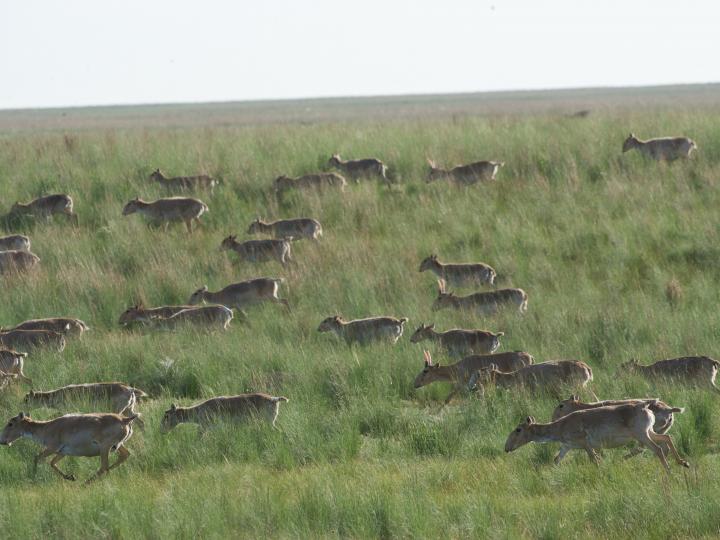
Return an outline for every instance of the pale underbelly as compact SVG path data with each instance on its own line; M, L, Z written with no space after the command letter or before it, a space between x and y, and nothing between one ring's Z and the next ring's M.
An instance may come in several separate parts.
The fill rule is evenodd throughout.
M85 441L71 444L63 444L56 453L68 456L85 457L92 457L100 455L103 447L99 442L93 440L89 441Z

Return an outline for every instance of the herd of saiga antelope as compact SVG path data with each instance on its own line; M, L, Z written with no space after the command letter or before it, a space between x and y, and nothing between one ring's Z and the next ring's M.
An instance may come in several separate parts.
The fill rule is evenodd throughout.
M142 422L135 410L136 402L148 394L128 385L116 382L71 385L48 392L31 391L25 398L26 404L59 408L80 398L110 406L114 413L68 414L43 423L22 412L10 420L0 435L0 444L9 445L20 437L29 437L44 447L34 464L52 455L50 467L65 479L75 480L56 466L66 456L100 456L101 466L91 480L120 465L130 454L124 445L132 433L133 421ZM668 471L667 455L670 451L679 464L689 466L678 454L668 434L674 414L684 411L655 399L629 399L584 403L575 395L556 406L551 423L542 424L529 417L510 433L504 449L509 452L529 442L558 442L562 445L554 461L558 463L570 449L584 449L593 461L599 463L598 449L619 447L634 442L640 443L630 456L650 448ZM503 388L554 389L570 386L583 390L593 378L591 367L580 361L535 362L531 355L524 352L495 353L503 333L455 329L437 333L432 325L422 324L410 341L433 340L451 356L463 358L453 365L435 364L425 350L425 367L415 380L416 389L438 380L454 384L446 403L460 390L481 390L490 383ZM151 308L132 306L120 316L120 323L172 328L182 324L226 329L233 318L232 307L245 317L244 307L266 301L289 305L277 295L282 279L262 278L232 284L213 294L205 287L193 292L188 305ZM432 309L473 310L487 316L511 305L521 313L527 310L528 295L521 289L503 289L458 296L446 290L446 286L495 285L496 271L484 263L444 264L433 254L421 262L420 272L428 270L437 275L440 288ZM22 371L27 349L52 345L62 352L66 337L79 336L89 327L73 317L29 320L9 330L0 328L0 379L3 385L16 378L31 383ZM306 238L317 241L323 230L315 219L299 218L266 223L258 219L249 226L248 234L269 233L274 239L237 242L235 235L225 238L220 247L235 251L243 261L254 262L276 260L284 266L291 264L291 241ZM257 393L212 398L191 407L170 406L162 418L161 429L168 430L185 421L205 426L220 418L236 420L259 414L274 425L280 404L288 398ZM347 321L335 315L324 320L317 329L322 332L333 331L349 344L377 341L396 342L402 335L405 318L377 317ZM140 213L154 224L166 227L172 222L184 222L190 234L208 205L195 198L170 197L148 202L136 198L125 205L122 214ZM623 367L647 377L663 377L707 386L719 391L714 382L720 363L708 357L682 357L642 366L633 361ZM685 137L638 140L632 133L623 144L623 152L634 148L652 159L669 161L689 157L697 145ZM39 263L39 258L30 252L30 240L23 235L0 237L0 272L22 273ZM447 179L464 186L495 178L502 162L483 161L443 170L430 161L428 180ZM72 199L66 194L45 196L26 204L15 203L10 213L48 219L62 213L77 226ZM346 189L346 178L330 171L293 178L281 176L273 184L279 195L290 189ZM377 159L343 161L335 154L328 163L353 180L376 176L389 183L386 166ZM173 190L213 189L218 182L207 176L167 178L157 169L150 178ZM109 464L110 451L119 453L114 465Z

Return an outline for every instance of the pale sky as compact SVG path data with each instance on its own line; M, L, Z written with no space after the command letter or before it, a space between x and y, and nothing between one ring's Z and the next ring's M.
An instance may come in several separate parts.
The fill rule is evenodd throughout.
M720 4L715 0L488 0L360 0L200 0L192 2L181 0L0 0L0 109L86 105L226 101L285 98L467 92L498 90L639 85L720 81Z

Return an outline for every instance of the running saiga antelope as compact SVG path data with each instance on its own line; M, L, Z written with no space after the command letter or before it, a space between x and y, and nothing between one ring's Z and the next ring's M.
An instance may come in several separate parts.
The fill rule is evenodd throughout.
M59 353L64 350L66 343L65 337L61 333L44 330L12 330L0 332L0 346L6 347L15 350L20 350L25 351L33 348L54 347Z
M14 351L9 349L0 349L0 372L15 376L27 383L32 385L32 381L30 378L26 377L23 371L24 367L24 360L28 355L27 353Z
M285 397L281 396L277 397L262 393L255 393L232 396L224 396L212 398L190 407L179 407L174 404L165 412L161 424L161 431L168 432L180 423L196 423L205 428L222 419L237 421L241 421L253 416L257 416L266 419L274 427L278 415L280 403L290 401Z
M438 280L438 296L432 306L432 310L436 311L447 308L452 308L456 310L461 310L476 311L482 315L494 315L502 308L506 306L516 306L519 312L523 313L527 311L528 295L524 290L517 288L500 289L495 291L474 293L466 296L458 296L451 292L447 292L444 280Z
M346 321L341 316L335 316L329 317L322 321L318 328L318 332L328 332L332 331L345 340L348 345L355 343L366 344L373 341L388 341L395 344L402 335L404 323L408 321L408 318L380 317L376 317Z
M157 168L150 176L150 180L154 181L170 190L182 191L187 190L208 189L212 193L215 186L218 185L218 181L207 175L190 176L172 177L168 178Z
M556 466L571 449L584 449L592 461L599 465L601 460L596 450L604 448L617 448L635 442L653 451L668 472L669 466L665 457L666 450L672 453L678 464L689 468L688 463L680 457L669 435L653 432L655 418L648 401L628 404L602 407L577 411L548 424L538 424L531 415L509 435L505 445L505 451L510 452L530 442L558 442L562 445L554 460Z
M30 240L27 236L21 235L10 235L8 236L0 237L0 251L30 251Z
M447 405L458 392L470 387L471 377L480 370L493 366L505 372L512 372L534 363L534 359L529 353L518 351L487 355L471 355L452 365L442 365L433 362L430 353L426 350L424 354L425 365L423 371L415 378L414 385L416 389L435 382L451 382L453 387L445 402Z
M210 329L215 327L226 331L233 318L233 313L231 309L222 305L207 305L203 306L193 306L192 308L180 311L168 317L152 317L144 321L152 326L175 329L179 326L190 326Z
M77 215L73 210L73 200L69 195L63 194L54 194L37 198L26 204L16 202L12 207L10 211L10 215L31 215L37 218L43 218L49 221L53 215L60 214L64 216L75 225L78 225L78 219Z
M491 285L495 284L496 273L494 269L488 265L483 263L449 263L445 264L440 262L437 255L433 254L424 259L421 263L419 271L422 272L429 270L436 275L438 279L451 286L457 286L485 284Z
M611 406L644 402L649 404L651 410L655 416L655 422L653 429L656 433L665 434L674 423L674 413L684 413L684 408L673 407L656 398L610 400L588 403L582 402L578 395L571 395L570 398L560 401L552 413L552 422L562 417L579 410L584 410L607 406Z
M427 178L428 182L440 179L448 179L460 185L469 185L477 183L484 180L495 180L496 175L500 167L504 166L504 162L488 161L481 161L465 165L461 165L448 169L438 168L434 161L427 159L430 168Z
M129 457L130 453L124 446L133 433L132 424L136 416L125 417L113 413L70 414L47 421L35 421L22 411L18 416L10 419L0 435L0 444L10 446L13 442L22 437L30 438L43 447L43 451L34 458L35 467L48 456L54 456L50 463L51 468L64 479L74 481L76 476L63 473L57 466L58 462L67 456L90 457L100 456L101 467L88 482L101 476L122 463ZM109 455L112 450L118 452L118 458L113 465L109 465Z
M658 161L664 160L671 162L680 158L689 158L692 152L697 149L696 143L692 140L686 137L670 137L650 139L645 141L640 140L632 132L624 142L622 150L624 153L635 148L643 155Z
M640 403L642 402L647 403L655 418L653 429L656 433L663 434L667 433L674 423L674 413L684 413L684 408L672 407L657 399L638 399L608 400L590 403L585 403L581 401L577 395L572 395L570 398L563 400L558 404L553 412L552 421L555 421L562 417L582 409L583 410L593 409L601 407ZM632 457L642 451L641 447L630 452L626 457Z
M164 306L153 308L146 308L141 303L130 307L120 315L119 322L120 325L128 325L134 323L143 323L153 318L168 318L184 310L196 308L198 306L188 305Z
M0 329L3 330L43 330L55 332L62 334L67 337L81 337L83 333L89 329L86 323L79 319L73 318L58 317L54 318L34 319L23 322L10 329Z
M349 177L355 180L365 177L377 176L383 179L386 184L391 183L387 176L387 167L379 160L375 158L368 158L353 160L342 160L339 154L333 154L328 162L329 165L342 171Z
M57 409L61 409L70 404L74 404L78 402L87 401L99 408L109 407L108 411L125 416L136 416L135 405L140 399L149 397L144 391L120 382L102 382L100 383L73 384L49 391L36 391L32 390L24 397L24 403L31 407L45 407ZM138 417L138 423L142 425L142 421Z
M290 241L283 239L250 240L243 242L237 242L235 234L225 238L221 244L221 250L231 250L236 252L239 256L241 261L251 262L252 263L267 262L271 260L275 260L284 266L288 265L292 262Z
M259 278L231 284L216 292L210 292L206 285L193 292L188 302L191 306L206 302L213 303L236 309L242 313L245 308L251 305L266 302L282 304L289 310L289 304L287 300L278 297L279 285L285 281L281 278Z
M34 254L26 251L10 250L12 251L0 251L0 274L18 274L30 270L39 264L40 258Z
M565 387L572 387L580 389L587 389L597 401L597 397L588 385L593 379L592 369L586 363L579 361L554 361L529 365L512 372L504 372L498 369L498 365L491 365L476 372L471 377L469 383L470 388L478 387L483 392L486 385L491 384L503 389L517 389L526 388L534 391L544 389L556 392Z
M316 189L321 190L325 188L335 188L344 191L347 185L346 179L342 176L338 174L330 172L331 173L319 173L304 175L296 178L292 178L284 175L277 177L274 182L274 188L276 192L280 194L291 189Z
M501 332L496 333L480 330L475 330L453 329L443 332L437 332L434 330L435 324L426 325L422 323L409 340L413 343L418 343L424 340L429 340L437 343L450 354L456 356L463 356L473 354L491 354L500 346L500 338L505 334Z
M637 374L650 379L668 379L701 387L709 387L720 393L720 389L714 384L720 364L717 360L704 356L692 356L658 361L650 365L640 365L636 360L632 360L620 366L620 371Z
M247 233L252 235L259 234L269 234L278 239L290 239L295 240L303 238L313 239L317 241L322 234L322 228L320 223L316 220L309 218L299 218L283 220L279 220L272 222L265 222L258 218L250 224Z
M192 225L194 221L197 229L200 224L199 217L209 210L206 204L196 198L170 197L147 202L137 198L127 203L122 211L123 217L137 212L148 218L150 222L157 225L164 224L164 230L167 231L168 227L171 222L184 222L189 233L192 233Z

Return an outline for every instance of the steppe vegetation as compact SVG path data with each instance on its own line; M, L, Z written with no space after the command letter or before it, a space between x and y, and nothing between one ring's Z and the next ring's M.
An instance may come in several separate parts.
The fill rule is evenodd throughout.
M5 131L0 134L0 213L6 214L14 202L62 192L72 196L78 227L59 216L48 223L21 216L2 218L2 234L27 234L41 262L28 274L3 277L0 324L8 328L26 319L57 316L78 317L90 326L81 339L68 340L65 351L37 350L25 358L24 371L37 391L95 381L122 381L151 395L137 406L146 424L127 443L131 458L104 478L88 487L62 481L47 465L32 469L38 447L28 439L0 449L0 529L4 538L443 537L559 538L564 537L712 537L720 534L720 396L711 390L649 381L618 368L633 357L642 363L688 355L720 356L720 112L710 106L635 111L606 109L578 119L559 114L384 118L309 124L118 127ZM415 390L413 382L423 368L423 344L440 363L454 362L431 343L412 344L409 337L421 323L504 332L499 352L526 350L537 361L580 360L593 367L593 389L600 399L655 397L684 410L669 433L692 468L665 475L650 452L626 461L622 450L606 450L599 468L578 450L554 467L555 445L529 445L507 455L503 450L507 436L528 414L548 422L560 397L486 388L483 395L460 395L444 407L451 383L438 383ZM200 286L215 292L230 283L262 276L286 278L278 293L292 306L289 312L268 303L248 307L246 323L235 319L225 332L120 327L118 317L132 305L184 304ZM431 311L438 287L434 274L417 271L421 261L432 253L449 262L485 262L497 270L497 288L521 287L530 296L526 314L511 308L491 318L453 310ZM204 174L223 180L213 191L193 194L210 208L191 236L180 222L164 230L122 215L123 205L137 197L152 201L168 193L148 177L157 167L175 176ZM160 421L172 402L185 407L209 397L245 392L286 396L274 429L262 420L199 432L191 423L161 434ZM218 246L229 234L246 241L247 226L258 215L270 220L308 216L322 223L322 238L293 242L293 265L243 262ZM388 166L389 186L379 181L350 182L345 190L274 192L273 179L325 170L332 153L348 158L375 156ZM399 342L351 346L316 327L333 314L352 319L383 315L410 318ZM631 131L645 138L681 134L699 145L691 160L657 164L636 152L621 154L622 142ZM505 161L495 180L466 187L426 180L428 156L448 166L482 160ZM2 422L24 410L39 420L59 415L55 409L26 410L22 397L31 387L20 381L0 390ZM97 470L96 460L64 459L64 471L84 479Z

